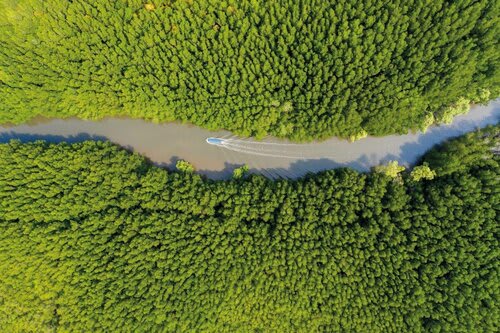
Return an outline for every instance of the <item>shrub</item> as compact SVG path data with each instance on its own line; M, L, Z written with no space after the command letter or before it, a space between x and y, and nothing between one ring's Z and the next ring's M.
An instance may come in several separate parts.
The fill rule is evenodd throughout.
M188 173L193 173L195 170L194 166L188 162L183 160L180 160L176 162L176 169L181 172Z

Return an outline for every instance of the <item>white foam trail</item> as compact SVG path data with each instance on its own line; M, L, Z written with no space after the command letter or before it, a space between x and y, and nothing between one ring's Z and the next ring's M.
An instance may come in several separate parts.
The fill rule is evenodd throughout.
M262 145L267 145L286 146L305 146L306 144L285 143L266 142L254 141L247 141L239 139L226 139L223 141L228 142L228 141L233 142L239 142L247 144Z
M241 145L237 145L229 143L224 143L224 144L219 146L219 147L228 149L229 150L241 153L261 156L274 157L280 158L297 159L306 159L306 157L302 156L296 156L279 154L275 154L271 152L264 150L257 150L254 148L246 147Z
M250 147L240 144L235 144L230 142L224 141L225 142L219 146L230 146L239 148L244 150L255 151L263 151L269 153L283 153L283 148L279 149L275 149L267 147Z

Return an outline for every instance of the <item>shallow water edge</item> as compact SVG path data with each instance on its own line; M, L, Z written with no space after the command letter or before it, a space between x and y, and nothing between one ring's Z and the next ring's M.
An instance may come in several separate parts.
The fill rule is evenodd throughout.
M209 131L192 125L176 123L157 124L138 119L116 118L109 118L98 121L90 121L72 118L64 120L58 119L49 120L45 119L38 123L25 124L18 126L0 126L0 142L7 142L12 139L19 139L24 142L42 139L51 142L78 142L86 140L108 140L125 148L143 155L159 166L173 168L177 160L182 159L191 162L200 173L212 179L225 179L230 177L234 168L245 164L249 166L250 172L262 174L269 178L299 178L310 172L315 172L342 167L350 167L359 171L367 171L372 167L393 160L407 166L416 162L429 148L448 139L488 125L497 124L500 119L500 98L484 106L474 106L468 114L455 117L453 124L430 127L425 134L421 132L403 135L393 135L382 137L368 137L355 142L334 138L319 142L300 144L269 137L259 141L248 138L239 138L226 131ZM205 142L208 137L222 138L225 144L221 145L212 145Z

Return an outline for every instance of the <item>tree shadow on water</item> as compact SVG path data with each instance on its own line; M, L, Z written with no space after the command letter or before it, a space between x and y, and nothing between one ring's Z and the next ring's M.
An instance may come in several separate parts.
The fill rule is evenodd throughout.
M62 142L71 143L75 143L92 140L93 141L110 141L106 136L93 135L86 133L80 133L73 135L60 135L42 134L20 133L14 132L10 132L6 132L0 133L0 143L7 143L12 140L19 140L23 143L32 142L36 141L41 140L52 143L58 143ZM130 147L124 147L125 149L129 150L133 149Z
M195 169L195 172L210 179L215 180L226 180L231 178L234 170L235 169L244 165L245 164L237 164L225 162L223 168L219 170L203 169ZM158 167L168 170L172 172L177 172L176 166L177 162L183 159L175 155L171 157L169 162L159 162L161 163L154 162L150 162Z
M169 162L150 162L153 164L159 167L170 170L175 170L176 163L180 160L182 160L181 158L175 155L171 157Z
M436 126L429 129L427 133L419 134L403 140L398 150L382 155L374 153L364 154L349 162L338 162L332 159L326 158L295 160L284 167L252 168L248 171L253 174L260 174L269 179L297 179L313 173L342 168L350 168L362 172L367 172L374 166L386 163L394 159L403 165L413 165L421 159L423 155L437 144L440 144L449 139L488 125L499 123L500 113L496 111L479 121L469 120L458 120L450 126ZM13 139L17 139L24 143L42 140L52 143L76 143L90 140L97 141L110 141L107 137L85 133L78 133L74 135L63 135L20 133L12 131L0 132L0 143L6 143ZM216 180L231 179L234 169L244 165L235 163L226 162L221 170L199 169L196 172L210 179ZM169 162L151 163L159 167L175 171L175 164L182 158L173 155ZM134 152L134 147L118 145L129 151Z
M404 161L409 165L414 165L420 161L423 156L430 150L436 146L441 144L449 140L460 136L466 133L481 129L489 125L497 124L499 120L499 115L493 114L491 116L484 119L479 123L474 121L463 120L456 123L451 127L445 126L438 126L431 129L426 133L419 136L416 141L403 144L400 149L400 153L397 160Z
M197 172L205 176L210 179L217 180L226 180L232 178L233 172L235 169L244 165L243 163L239 164L234 163L224 162L224 168L220 170L216 170L204 169L197 170ZM249 171L252 172L252 170Z
M281 178L288 179L294 179L303 177L311 174L334 169L344 168L348 168L356 170L360 172L368 171L372 162L373 157L366 155L364 155L351 162L341 163L335 161L327 158L298 160L291 163L288 167L284 168L255 169L251 169L250 172L264 175L268 178L277 179Z

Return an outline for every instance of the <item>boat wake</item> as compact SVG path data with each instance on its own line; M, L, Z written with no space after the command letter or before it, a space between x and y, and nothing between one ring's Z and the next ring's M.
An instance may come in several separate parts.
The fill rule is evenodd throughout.
M305 159L308 157L302 152L296 149L302 150L306 145L302 144L286 143L265 142L255 141L249 141L236 139L215 138L211 137L206 139L207 143L229 150L245 154L250 154L260 156L295 159Z

